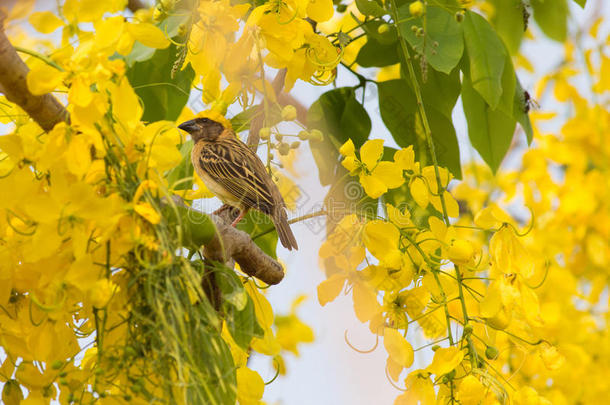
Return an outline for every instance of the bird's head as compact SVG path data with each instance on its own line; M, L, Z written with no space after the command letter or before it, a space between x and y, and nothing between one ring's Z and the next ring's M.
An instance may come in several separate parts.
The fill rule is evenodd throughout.
M195 143L200 140L211 141L215 141L225 129L221 123L208 118L195 118L195 119L184 122L177 127L189 133Z

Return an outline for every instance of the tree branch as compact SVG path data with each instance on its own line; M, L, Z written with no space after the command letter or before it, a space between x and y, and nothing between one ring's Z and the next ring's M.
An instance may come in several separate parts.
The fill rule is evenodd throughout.
M277 284L283 279L284 275L282 266L275 260L266 254L256 245L248 234L235 228L225 221L222 217L212 214L211 219L216 224L217 232L211 242L205 245L204 250L204 257L210 260L220 261L226 263L232 259L240 265L240 269L246 274L256 278L268 284L273 285Z
M215 213L206 215L185 205L179 196L173 195L171 200L179 210L180 220L185 226L187 244L191 244L198 248L204 245L204 255L206 259L224 263L233 268L232 260L239 264L242 271L247 275L255 277L269 285L278 284L284 277L283 268L279 263L264 252L256 245L249 234L233 227L231 223L238 213L238 209L225 205ZM214 223L216 229L214 233L205 230L211 228L208 220ZM173 210L168 210L165 215L172 215Z
M148 8L148 5L143 2L140 0L128 0L127 8L134 13L138 10L141 9Z
M29 69L18 55L10 42L4 32L4 15L0 15L0 86L8 101L12 102L18 105L46 131L50 131L56 124L63 121L67 121L68 117L68 113L58 100L52 94L34 95L28 90L26 79Z

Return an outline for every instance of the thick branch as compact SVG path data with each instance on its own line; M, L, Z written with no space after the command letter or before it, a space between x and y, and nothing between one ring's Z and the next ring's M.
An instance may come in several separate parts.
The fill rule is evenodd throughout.
M256 245L248 234L235 228L225 221L222 217L212 214L210 216L217 228L217 232L213 240L206 245L204 249L204 255L207 259L218 261L225 263L232 259L239 264L242 271L246 274L254 277L270 285L278 284L283 279L284 275L282 266L275 260L266 254Z
M141 9L147 8L149 7L140 0L128 0L127 8L134 13L138 10Z
M238 213L238 209L225 205L213 214L207 215L186 206L179 196L173 195L171 199L178 209L181 223L185 225L187 244L199 248L204 244L204 255L207 259L225 263L233 267L232 261L237 262L244 273L271 285L280 283L284 276L283 268L279 263L264 252L256 245L248 234L231 226L231 223ZM174 215L172 210L167 210L164 215ZM214 230L209 221L213 222L216 229Z
M26 83L26 79L29 69L17 54L4 32L2 16L0 18L0 87L8 100L18 105L46 131L50 131L57 123L67 120L68 114L66 110L52 94L45 94L40 96L34 95L29 91Z

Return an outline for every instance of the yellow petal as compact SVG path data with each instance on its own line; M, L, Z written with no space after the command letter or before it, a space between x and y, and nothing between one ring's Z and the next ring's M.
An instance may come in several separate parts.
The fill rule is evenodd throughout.
M511 223L512 221L511 217L507 213L494 203L490 204L490 205L479 212L477 214L474 221L477 226L488 229L491 228L496 228L500 226L504 223Z
M36 12L31 15L28 20L33 27L38 31L44 34L49 34L53 32L64 24L62 20L50 11L46 11L42 12Z
M403 171L398 165L393 162L382 161L376 166L371 175L375 177L386 185L390 189L396 188L401 186L404 182Z
M420 207L425 208L428 206L429 199L428 188L426 184L423 179L419 177L414 177L409 186L411 194L416 202Z
M405 384L406 390L403 394L396 398L394 405L411 405L415 404L424 405L436 405L436 396L434 386L428 377L422 376L422 370L414 370L405 380Z
M119 287L110 280L105 278L104 278L97 281L94 285L90 292L90 298L92 305L96 308L102 308L107 305L112 296L118 291Z
M95 41L98 49L104 49L110 47L118 42L122 35L125 23L125 20L123 16L115 16L100 20L94 23L96 32L95 35Z
M388 222L379 220L374 220L367 223L364 230L364 243L368 250L378 259L394 268L398 268L401 266L400 253L398 246L400 235L399 230L392 224Z
M457 202L450 193L449 193L446 189L443 194L445 202L446 212L447 210L447 215L452 218L458 218L459 216L459 206Z
M111 87L111 97L113 113L120 123L121 123L125 126L127 130L133 130L140 120L143 111L138 98L133 89L126 78L123 78L118 86Z
M459 384L459 387L457 393L457 398L460 404L465 405L479 405L485 396L486 394L486 389L484 385L479 381L479 379L472 375L468 375L463 378Z
M394 156L394 160L397 165L403 170L409 170L413 171L415 167L415 157L414 153L413 146L409 146L408 148L404 148L395 152Z
M329 302L335 300L340 293L343 288L345 284L345 275L341 274L335 274L321 283L317 287L318 298L320 305L325 306Z
M30 92L35 95L40 95L54 91L61 83L66 74L45 63L41 62L35 64L28 73L26 79L27 85Z
M349 140L343 144L339 149L339 153L344 156L354 156L355 154L355 147L353 142L351 139L347 139Z
M307 7L307 15L313 20L317 22L323 22L329 20L333 15L334 10L332 0L311 0Z
M380 180L376 177L368 175L361 173L359 178L360 182L368 196L375 199L380 197L382 195L387 191L387 186Z
M359 162L356 158L355 156L347 156L343 159L341 163L343 167L349 171L350 173L355 171L359 166L358 164Z
M258 404L263 395L265 385L263 380L258 373L246 367L241 367L236 371L237 381L237 397L240 404L243 405Z
M485 297L481 301L479 305L480 306L479 310L482 317L486 318L490 318L496 315L500 311L502 307L502 303L500 291L499 287L497 282L492 282L488 288Z
M127 27L130 33L133 37L144 45L151 48L162 49L166 48L170 45L170 41L166 37L163 31L156 26L150 23L139 23L137 24L128 24Z
M384 140L380 139L366 141L360 150L360 159L363 163L370 170L372 170L382 156L383 152L383 148Z
M403 367L409 367L413 364L414 358L414 353L411 345L398 330L391 328L384 328L384 347L393 361Z
M86 174L91 164L91 145L86 141L84 136L80 135L73 136L73 137L68 146L68 155L69 157L66 162L69 170L79 178Z
M560 368L565 362L565 357L561 354L559 352L556 347L545 342L540 345L539 353L541 357L546 368L550 370L556 370Z
M76 76L72 82L70 88L68 95L68 99L70 103L77 105L81 107L85 107L89 105L93 98L93 94L90 89L89 85L82 76Z
M446 348L440 348L436 351L432 363L426 368L430 373L434 374L438 377L448 373L455 369L461 362L464 356L464 352L457 347L453 347Z
M160 222L161 218L160 214L147 202L142 202L135 205L134 208L135 211L149 222L152 224L157 224Z
M270 328L273 323L274 316L273 311L271 305L265 296L259 292L258 288L256 288L252 282L249 282L244 285L247 291L252 299L254 306L257 319L262 328L266 329Z
M376 293L373 288L366 284L361 282L354 283L353 292L353 298L354 312L359 320L364 323L372 319L376 314L380 312L381 308L380 304L378 302Z
M404 367L393 360L391 356L389 356L386 362L388 374L392 379L393 381L397 382L400 375L400 374L404 368Z
M401 228L411 227L415 225L412 223L411 218L410 212L406 208L403 213L397 208L388 203L386 205L386 209L388 217L388 220L398 227Z

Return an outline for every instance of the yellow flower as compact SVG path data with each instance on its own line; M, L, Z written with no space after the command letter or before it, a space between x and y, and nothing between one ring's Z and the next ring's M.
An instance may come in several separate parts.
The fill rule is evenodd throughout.
M265 386L263 380L258 373L246 367L240 367L237 371L237 397L240 405L254 405L259 404L262 398Z
M409 367L413 364L414 358L414 353L411 345L398 330L391 328L384 328L384 347L394 362L403 367Z
M492 236L489 247L492 267L504 274L519 274L526 278L531 277L534 273L534 263L528 252L517 238L512 228L504 226Z
M401 166L395 162L384 161L380 161L383 154L383 145L384 141L380 139L366 141L360 149L360 161L356 158L354 144L350 138L340 149L340 153L346 157L341 164L353 174L358 173L360 182L368 196L372 198L378 198L390 189L400 187L404 181Z
M367 223L364 229L364 243L368 250L384 265L391 268L400 268L402 261L402 254L399 249L400 232L396 226L388 222L379 220L375 220Z
M119 290L119 287L110 280L105 278L104 278L97 281L94 285L90 291L90 300L94 308L102 308L106 306L110 300L113 295Z
M432 363L426 368L429 372L439 377L452 371L461 363L464 357L464 352L457 347L452 346L448 348L440 348L436 350Z

